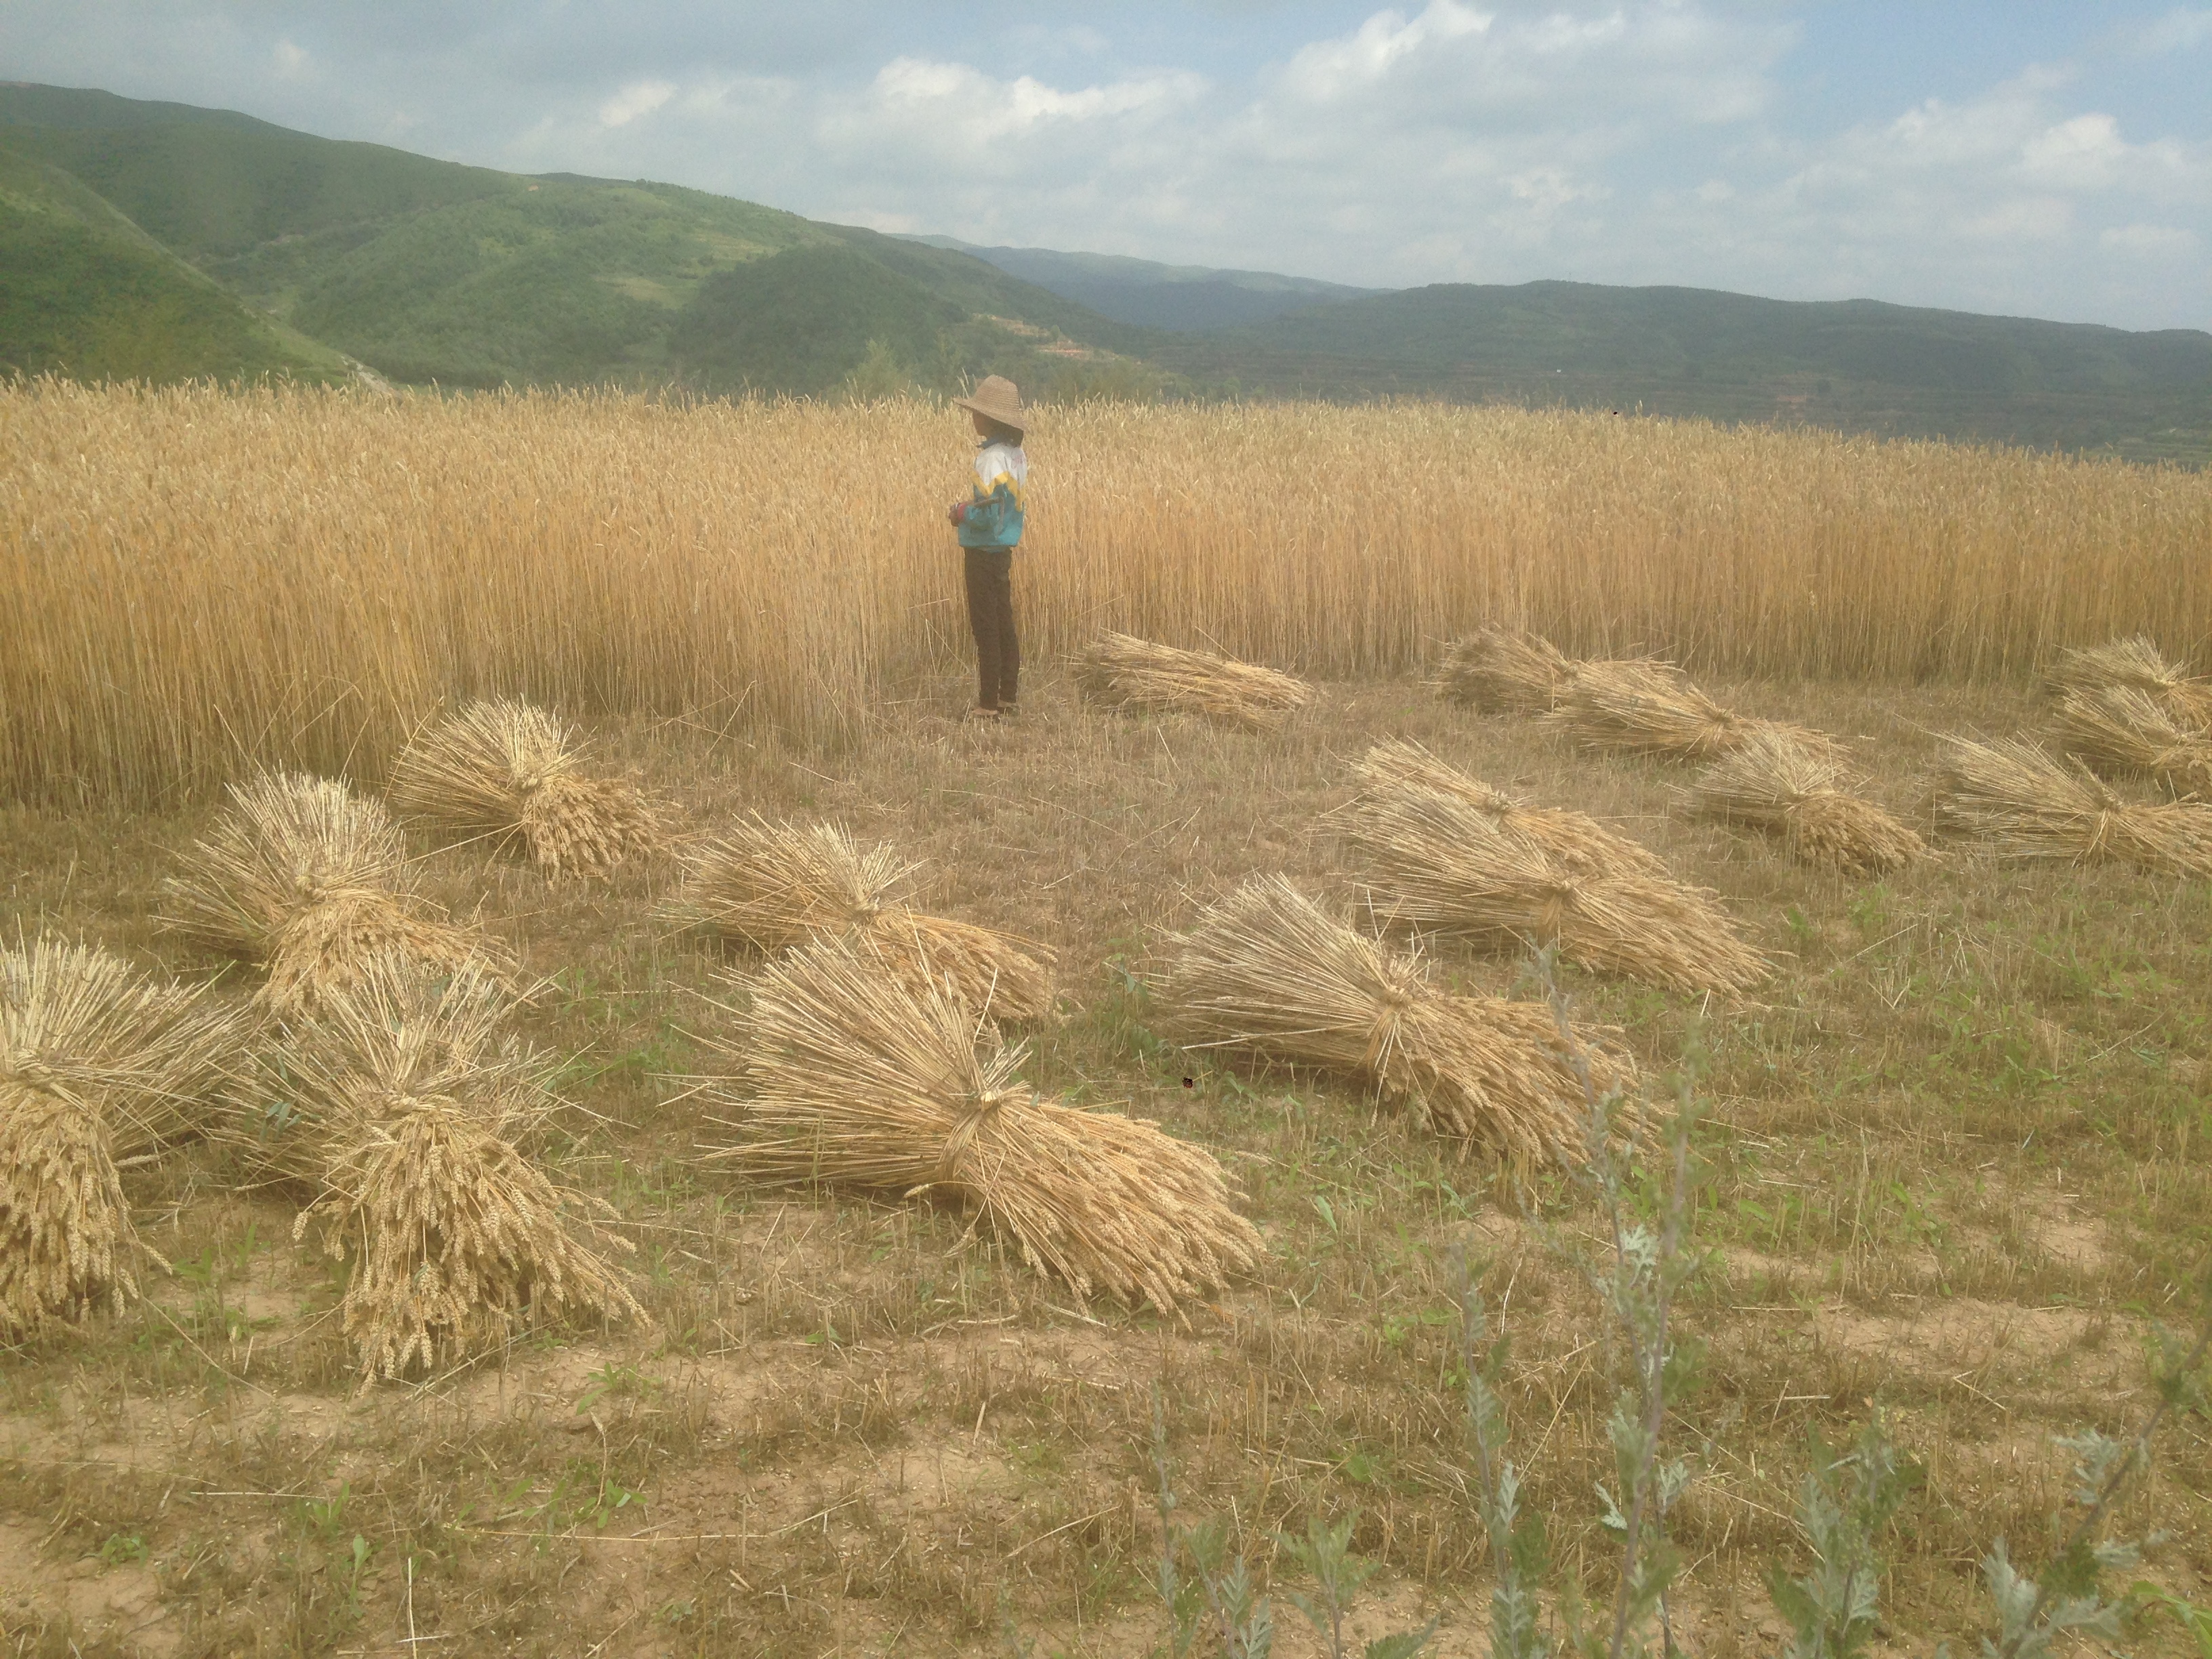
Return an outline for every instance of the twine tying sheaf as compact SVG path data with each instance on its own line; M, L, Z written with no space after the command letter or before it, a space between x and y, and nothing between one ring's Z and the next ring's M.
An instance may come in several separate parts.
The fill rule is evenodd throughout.
M1381 994L1382 1010L1372 1024L1360 1064L1364 1068L1380 1073L1384 1069L1392 1049L1400 1046L1397 1032L1406 1012L1415 1005L1415 998L1402 990L1390 989Z
M960 1184L960 1167L986 1125L1008 1101L1020 1097L1024 1091L1018 1090L999 1091L980 1097L978 1103L957 1121L942 1146L929 1178L914 1188L908 1195L915 1196L933 1187Z

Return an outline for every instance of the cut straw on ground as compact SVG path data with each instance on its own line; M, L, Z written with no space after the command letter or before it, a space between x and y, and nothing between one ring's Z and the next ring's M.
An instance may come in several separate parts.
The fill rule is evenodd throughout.
M1835 739L1803 727L1741 715L1720 705L1691 682L1678 667L1653 660L1577 662L1552 715L1586 748L1698 761L1733 752L1764 732L1784 736L1808 748L1835 748Z
M605 1226L614 1212L602 1202L558 1184L531 1157L526 1144L558 1102L547 1088L550 1063L515 1045L506 1030L513 999L492 975L471 963L434 979L406 957L387 956L329 1002L320 1022L292 1030L241 1088L230 1135L250 1160L318 1189L295 1221L295 1237L319 1228L326 1253L351 1262L341 1310L365 1384L488 1352L532 1319L577 1315L647 1322L642 1310L595 1246L630 1247Z
M2179 794L2212 798L2212 731L2176 719L2176 702L2134 685L2115 684L2067 690L2061 696L2051 719L2051 732L2061 747L2099 771L2152 779Z
M1575 665L1547 639L1522 629L1486 626L1473 635L1450 641L1443 650L1432 684L1440 697L1487 713L1535 714L1551 712L1567 686Z
M179 857L179 872L164 883L167 924L191 939L256 963L268 975L258 1000L279 1017L313 1013L331 995L357 984L367 963L396 951L441 968L473 960L502 967L506 960L499 947L476 930L462 930L422 915L404 838L382 803L357 796L341 781L279 773L229 787L230 802L207 836Z
M1637 872L1659 877L1671 876L1664 861L1644 845L1583 814L1571 810L1531 806L1452 766L1411 740L1394 739L1374 744L1352 768L1370 790L1419 789L1452 798L1486 815L1498 829L1534 844L1572 870L1586 873Z
M1808 748L1777 732L1765 732L1706 769L1696 780L1692 802L1698 815L1728 823L1751 825L1781 837L1793 858L1858 876L1900 869L1929 852L1923 837L1885 809L1850 792L1848 771L1832 750Z
M1111 706L1193 713L1258 731L1278 728L1313 698L1313 689L1304 681L1275 670L1208 653L1181 649L1109 631L1073 655L1073 675L1087 697Z
M590 777L580 770L581 752L568 726L547 710L511 698L475 702L416 735L393 764L391 796L401 810L456 835L491 839L498 846L520 845L547 874L603 875L626 857L658 849L668 839L667 809L628 781Z
M936 988L915 988L864 945L824 940L799 947L743 983L750 994L749 1024L742 1048L752 1095L720 1097L738 1138L714 1158L751 1178L781 1182L822 1182L972 1206L977 1221L1015 1244L1030 1265L1063 1279L1080 1298L1099 1293L1170 1311L1255 1266L1263 1248L1258 1231L1233 1208L1229 1180L1212 1153L1169 1136L1151 1122L1044 1099L1015 1076L1026 1048L1004 1047L991 1024Z
M18 1336L100 1305L116 1306L138 1294L137 1257L161 1261L138 1240L122 1187L118 1164L160 1151L200 1131L200 1097L241 1038L238 1014L197 989L153 980L100 948L41 938L29 946L0 951L0 1333Z
M1172 1032L1188 1047L1219 1048L1352 1074L1409 1107L1431 1132L1523 1170L1545 1161L1573 1165L1587 1155L1594 1092L1600 1096L1633 1089L1634 1061L1614 1045L1581 1038L1571 1050L1548 1004L1446 994L1436 987L1421 957L1353 930L1279 877L1255 878L1168 945L1168 967L1156 994Z
M2132 690L2149 698L2161 709L2166 720L2185 731L2212 733L2212 680L2192 676L2185 666L2166 657L2150 639L2139 635L2085 647L2070 647L2045 672L2045 689L2061 700L2072 693L2093 694L2114 688Z
M1944 777L1937 807L1939 821L1954 831L1979 838L2002 856L2016 859L2122 863L2155 872L2200 877L2212 875L2212 804L2130 802L2077 763L2063 763L2035 743L2024 739L1973 740L1954 736L1944 739Z
M1377 913L1396 922L1525 949L1556 945L1563 957L1589 968L1689 990L1740 991L1765 976L1769 964L1739 933L1714 893L1639 872L1579 872L1532 842L1501 829L1490 815L1465 802L1427 790L1396 789L1364 798L1347 814L1349 830Z
M947 984L969 1008L1005 1022L1032 1022L1048 1018L1053 1008L1049 950L975 925L921 913L893 900L917 868L885 843L863 848L841 826L827 822L805 825L771 822L755 812L684 849L684 885L670 914L680 922L711 930L770 956L817 937L864 942L910 986Z

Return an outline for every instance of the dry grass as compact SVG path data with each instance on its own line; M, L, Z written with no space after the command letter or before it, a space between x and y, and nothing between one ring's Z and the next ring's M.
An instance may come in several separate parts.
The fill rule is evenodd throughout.
M2092 695L2115 689L2140 693L2157 706L2165 720L2188 731L2212 731L2212 681L2191 676L2185 665L2166 658L2150 637L2139 635L2093 646L2067 648L2043 676L2045 690L2062 701L2072 694Z
M188 937L253 962L267 975L257 1000L282 1018L317 1012L331 997L358 985L369 963L398 951L430 966L451 967L467 961L504 962L497 947L477 931L464 931L422 915L404 840L380 802L356 796L343 781L293 775L264 775L229 788L231 802L208 836L179 857L178 872L163 883L171 925Z
M724 1109L739 1115L738 1139L719 1157L757 1181L836 1183L908 1198L939 1197L974 1206L977 1219L1018 1243L1025 1261L1063 1279L1082 1299L1097 1291L1169 1312L1255 1267L1261 1253L1261 1235L1232 1206L1229 1180L1211 1153L1164 1134L1154 1123L1046 1100L1016 1076L1027 1048L1001 1045L992 1025L935 988L915 989L871 951L830 940L797 948L752 979L745 1059L751 1095L720 1097Z
M1275 730L1313 698L1310 685L1280 672L1207 652L1182 649L1109 630L1073 654L1074 676L1087 696L1108 706L1196 714L1252 730Z
M1956 737L1946 739L1944 792L1938 802L1939 817L1949 829L1984 840L2004 857L2089 863L2110 860L2147 870L2198 877L2212 875L2212 804L2147 804L2127 801L2077 763L2063 765L2039 745L2026 739L1996 739L1984 743Z
M1887 810L1850 792L1850 775L1831 749L1808 749L1769 730L1707 768L1697 779L1692 799L1696 811L1719 821L1750 824L1780 836L1795 858L1858 876L1893 872L1929 853L1923 837Z
M617 1274L582 1237L629 1248L601 1224L611 1212L603 1201L558 1186L524 1149L557 1102L546 1087L551 1066L511 1040L512 998L495 977L470 963L433 979L412 958L392 953L327 1000L319 1022L295 1028L245 1083L230 1136L253 1159L320 1191L296 1216L295 1237L318 1227L326 1255L352 1261L341 1310L363 1383L458 1360L495 1347L529 1319L574 1313L643 1321L643 1312Z
M2212 798L2212 724L2193 725L2176 716L2182 702L2131 684L2116 684L2069 689L2062 694L2051 719L2051 732L2062 748L2100 769L2154 779L2178 793Z
M1585 747L1683 760L1705 759L1732 753L1765 735L1810 749L1833 746L1833 739L1803 728L1742 716L1721 706L1692 683L1679 668L1661 661L1627 659L1576 663L1553 714Z
M1449 642L1440 658L1434 681L1439 696L1486 713L1534 714L1551 712L1568 684L1575 665L1547 639L1526 630L1486 625L1472 635Z
M1765 976L1767 965L1710 892L1640 872L1588 872L1571 867L1536 844L1504 830L1489 814L1457 799L1420 789L1402 789L1365 797L1349 813L1350 832L1377 907L1396 922L1536 948L1556 945L1564 957L1589 967L1688 990L1741 991Z
M336 391L100 388L33 380L0 390L0 586L16 607L0 671L0 794L62 800L214 796L240 761L377 779L421 721L489 686L587 719L628 711L823 740L850 738L883 702L964 658L957 560L937 504L965 465L959 416L925 404L678 403L596 392L378 398ZM2212 476L2029 453L1847 438L1820 432L1493 409L1273 405L1139 408L1107 404L1057 409L1032 447L1038 492L1017 576L1023 632L1041 661L1109 628L1324 677L1359 678L1425 666L1438 641L1506 616L1584 658L1659 639L1715 673L1899 681L2023 679L2063 646L2146 629L2174 651L2212 635ZM1205 489L1181 488L1191 456L1204 456ZM801 477L780 462L794 447L817 459Z
M886 843L861 848L840 824L775 823L750 812L721 833L702 838L684 849L685 886L670 912L679 922L705 927L770 956L817 937L860 942L912 987L945 985L970 1008L1001 1021L1031 1022L1048 1018L1053 1008L1049 951L975 925L921 913L892 899L917 868Z
M1165 1626L1139 1575L1159 1558L1148 1452L1157 1387L1184 1516L1223 1519L1275 1599L1311 1588L1269 1543L1317 1516L1360 1515L1357 1548L1381 1563L1355 1642L1439 1617L1438 1659L1485 1651L1487 1534L1469 1499L1448 1261L1465 1247L1512 1347L1503 1384L1526 1508L1601 1589L1617 1375L1590 1290L1558 1252L1606 1220L1548 1170L1518 1183L1415 1129L1362 1078L1304 1065L1200 1064L1170 1043L1146 945L1250 876L1282 872L1316 896L1343 883L1334 841L1304 831L1349 795L1345 759L1406 736L1473 775L1629 830L1792 956L1756 1000L1686 999L1563 967L1590 1026L1616 1026L1656 1083L1697 1039L1708 1060L1696 1242L1716 1253L1679 1304L1682 1334L1711 1357L1668 1433L1698 1459L1671 1524L1686 1563L1673 1598L1678 1648L1712 1659L1772 1656L1766 1569L1806 1565L1792 1513L1812 1433L1847 1444L1875 1400L1927 1478L1884 1542L1883 1615L1898 1648L1969 1650L1990 1625L1974 1560L2002 1531L2036 1573L2068 1488L2055 1434L2124 1428L2140 1407L2149 1326L2188 1322L2212 1206L2203 1107L2212 886L2127 869L1958 858L1847 884L1679 812L1671 769L1594 762L1534 721L1473 720L1405 677L1341 683L1282 740L1093 710L1047 665L1011 726L960 726L967 677L951 667L850 746L823 750L644 719L597 726L610 758L703 823L829 817L931 864L930 903L1051 943L1067 1017L1039 1031L1024 1074L1051 1098L1109 1103L1218 1152L1268 1251L1260 1273L1182 1305L1191 1328L1098 1297L1084 1317L1014 1247L960 1249L963 1209L727 1180L696 1167L702 1102L661 1079L723 1067L692 1042L724 953L671 938L652 909L669 867L645 860L587 884L459 848L422 860L423 893L462 915L478 902L534 971L564 970L514 1016L526 1041L572 1060L562 1086L578 1109L548 1126L559 1178L607 1197L641 1248L631 1288L656 1322L540 1329L435 1383L361 1397L331 1265L288 1240L301 1193L246 1182L227 1152L195 1148L122 1177L143 1235L181 1271L140 1279L153 1304L11 1347L0 1370L0 1595L29 1652L155 1650L252 1654L449 1648L529 1653L985 1651L1013 1624L1042 1650L1114 1659L1158 1647ZM183 804L154 813L0 806L7 918L99 936L138 961L194 961L149 915L170 850L203 832L204 811ZM1936 730L2013 729L2021 687L1791 681L1732 691L1742 711L1873 738L1887 779L1933 769ZM2212 1572L2212 1459L2185 1428L2162 1441L2145 1506L2124 1522L2174 1534L2148 1569L2185 1589ZM1437 983L1504 995L1515 967L1446 954ZM2131 1650L2161 1656L2177 1632L2153 1628Z
M1664 861L1639 842L1572 809L1533 807L1440 760L1419 744L1402 738L1375 744L1354 766L1354 771L1371 790L1411 788L1447 796L1485 814L1499 830L1538 847L1569 870L1583 874L1636 873L1658 878L1672 877Z
M134 1228L118 1168L118 1159L145 1158L194 1133L197 1097L214 1077L216 1063L240 1038L236 1018L195 989L157 981L101 949L41 937L27 947L0 950L0 1332L14 1337L102 1304L116 1305L139 1294L134 1260L146 1250Z
M1409 1106L1430 1131L1525 1171L1541 1163L1577 1164L1588 1152L1590 1109L1577 1057L1595 1091L1632 1090L1636 1066L1625 1052L1588 1041L1571 1057L1551 1006L1540 1003L1449 994L1435 987L1427 963L1330 916L1281 877L1254 878L1169 945L1170 963L1156 990L1171 1029L1185 1043L1323 1066L1354 1076Z
M490 839L501 847L519 843L547 875L602 876L626 857L658 849L667 836L665 810L628 781L588 777L579 770L581 756L573 732L556 715L517 699L476 701L415 736L393 765L390 789L396 805L451 833Z

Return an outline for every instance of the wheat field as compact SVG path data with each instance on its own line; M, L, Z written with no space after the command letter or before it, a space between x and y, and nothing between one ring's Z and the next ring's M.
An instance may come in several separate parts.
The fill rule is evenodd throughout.
M385 398L347 391L99 388L20 380L0 391L0 588L12 601L0 678L0 795L63 800L204 798L245 758L377 777L410 728L442 703L489 692L533 697L576 714L685 714L719 730L772 724L809 741L837 741L965 647L957 562L940 508L961 488L967 440L957 416L924 402L676 404L600 392ZM1406 670L1481 621L1523 623L1580 653L1663 647L1703 670L1787 678L1984 681L2024 675L2057 647L2141 629L2185 656L2212 635L2212 477L2030 453L1580 414L1431 406L1141 406L1099 403L1043 411L1030 440L1035 482L1017 599L1033 654L1063 652L1107 627L1335 678Z

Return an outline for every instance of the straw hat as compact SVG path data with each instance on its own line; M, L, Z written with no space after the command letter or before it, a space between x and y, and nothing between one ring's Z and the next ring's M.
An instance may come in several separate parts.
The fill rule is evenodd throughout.
M972 396L951 400L957 405L981 415L990 420L1018 431L1026 431L1027 418L1015 384L1003 376L993 375L985 378L975 388Z

